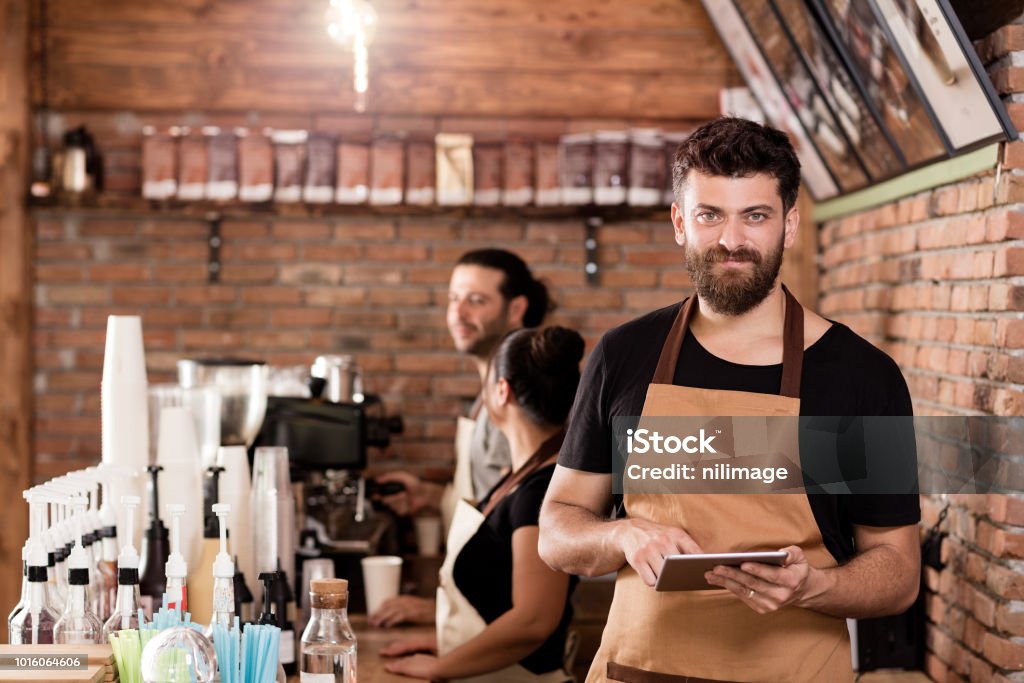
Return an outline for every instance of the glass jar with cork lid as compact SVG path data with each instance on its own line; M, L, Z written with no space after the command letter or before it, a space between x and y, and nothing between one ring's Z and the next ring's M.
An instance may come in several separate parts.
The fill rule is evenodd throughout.
M343 579L313 579L310 583L310 619L302 635L300 654L300 682L305 683L356 683L356 638L347 617L348 581Z

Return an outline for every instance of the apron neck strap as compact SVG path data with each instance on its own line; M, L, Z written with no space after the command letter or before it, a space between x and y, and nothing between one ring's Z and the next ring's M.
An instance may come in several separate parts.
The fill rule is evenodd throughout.
M779 395L795 398L799 398L802 369L804 332L803 327L804 319L802 307L784 284L782 290L785 296L785 312L783 338L783 372ZM697 309L697 298L695 295L688 298L683 304L670 330L664 345L652 380L654 384L672 384L683 340Z
M501 500L513 490L525 478L545 464L548 459L559 452L566 435L566 431L563 427L546 439L519 470L509 475L499 487L494 490L482 512L484 516L489 515Z
M482 391L477 396L469 411L468 419L473 420L477 420L483 407L483 400Z

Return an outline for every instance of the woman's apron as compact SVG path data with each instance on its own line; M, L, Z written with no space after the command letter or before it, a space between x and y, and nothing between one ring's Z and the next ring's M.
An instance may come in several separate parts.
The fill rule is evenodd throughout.
M791 606L760 616L728 590L657 592L646 584L628 564L618 572L613 601L597 655L587 681L653 682L689 681L766 682L853 681L846 620ZM790 545L800 546L812 567L831 568L838 564L825 546L806 494L704 494L625 494L624 501L628 517L684 528L706 553L775 549ZM803 350L803 310L784 286L786 301L781 395L681 387L672 384L682 342L697 308L695 296L684 303L670 331L645 400L642 416L798 416Z
M436 616L439 655L443 655L478 635L486 628L487 624L468 600L459 590L454 581L453 572L456 560L465 545L477 532L486 518L480 510L465 500L459 500L447 539L447 554L439 573L439 586L437 591ZM565 683L572 680L564 671L554 671L539 675L530 672L518 663L501 670L460 680L470 683Z

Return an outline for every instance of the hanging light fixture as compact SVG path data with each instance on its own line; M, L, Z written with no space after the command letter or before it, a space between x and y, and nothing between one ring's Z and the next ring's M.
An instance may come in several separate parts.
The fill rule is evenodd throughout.
M366 111L366 93L368 89L368 48L375 34L377 23L377 14L369 0L330 0L329 6L326 12L327 32L332 39L353 53L353 85L356 97L354 107L356 111Z

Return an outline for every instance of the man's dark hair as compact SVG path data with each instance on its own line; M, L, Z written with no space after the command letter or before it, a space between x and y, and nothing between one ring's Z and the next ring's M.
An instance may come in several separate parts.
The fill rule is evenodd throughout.
M706 175L729 177L747 177L761 172L777 179L784 215L796 204L800 183L800 164L794 149L787 135L781 131L744 119L732 117L720 117L696 129L678 148L674 156L672 167L673 189L676 199L681 202L682 191L690 171L697 171Z
M546 285L534 277L525 262L514 253L500 249L483 249L467 252L461 256L456 265L472 265L494 269L503 272L504 278L498 290L507 301L519 296L526 296L528 305L523 317L523 326L529 328L541 325L546 315L555 309L555 304L550 298Z

